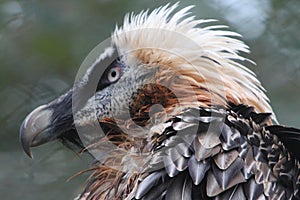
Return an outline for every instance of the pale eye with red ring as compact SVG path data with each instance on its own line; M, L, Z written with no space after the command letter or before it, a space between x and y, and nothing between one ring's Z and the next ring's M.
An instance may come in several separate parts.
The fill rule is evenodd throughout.
M121 75L121 67L114 67L110 69L107 75L107 80L111 83L113 83L117 81L117 79L118 81Z

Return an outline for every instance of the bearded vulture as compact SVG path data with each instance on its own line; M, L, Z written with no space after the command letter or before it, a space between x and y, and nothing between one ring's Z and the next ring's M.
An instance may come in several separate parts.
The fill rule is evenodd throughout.
M94 62L90 64L85 73L76 80L73 88L56 99L33 110L25 119L20 129L20 141L25 152L31 157L30 148L58 139L68 146L79 148L81 152L86 152L92 156L95 161L90 170L92 172L83 191L77 198L83 200L110 199L128 199L185 200L210 199L299 199L300 178L299 167L300 130L279 125L273 112L263 87L252 71L245 67L246 63L254 63L241 55L249 52L248 46L239 40L240 34L226 30L226 26L211 25L215 20L197 19L189 13L192 6L177 10L178 4L161 6L151 12L143 11L136 15L131 13L125 16L123 26L116 27L107 46L102 52L98 52Z

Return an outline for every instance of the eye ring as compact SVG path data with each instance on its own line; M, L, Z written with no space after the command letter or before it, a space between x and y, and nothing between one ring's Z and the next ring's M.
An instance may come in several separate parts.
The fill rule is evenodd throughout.
M121 74L120 72L121 68L119 67L116 67L112 68L109 70L107 78L110 83L114 83L115 82L119 79Z

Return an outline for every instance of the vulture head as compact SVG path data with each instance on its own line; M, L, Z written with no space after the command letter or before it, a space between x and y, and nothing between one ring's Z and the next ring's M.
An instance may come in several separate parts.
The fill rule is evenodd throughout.
M143 127L154 124L151 120L157 124L168 116L154 116L159 112L172 116L187 107L210 107L214 105L227 107L230 103L254 106L257 111L264 112L272 112L263 88L253 73L238 61L245 62L249 60L241 56L238 52L249 52L248 47L238 39L240 35L234 32L223 30L226 26L215 25L209 26L203 26L216 20L196 20L194 16L190 16L189 10L194 6L189 6L173 13L179 4L168 5L156 9L149 14L147 10L136 15L132 14L126 15L122 27L117 27L111 37L111 44L104 49L93 64L87 69L85 74L76 80L73 88L53 101L37 108L28 115L21 126L20 133L21 142L26 153L31 156L30 147L37 146L56 139L64 139L82 145L77 136L76 127L83 128L102 121L113 120L123 120L126 126ZM134 131L123 128L129 136L147 137L148 133L143 129Z
M147 170L160 170L148 163L154 163L153 159L159 157L157 151L167 139L173 137L174 133L168 135L168 126L180 118L180 114L188 109L197 108L207 109L218 108L228 109L235 105L243 104L251 107L253 112L273 113L266 96L263 88L253 72L244 66L245 63L253 63L239 54L249 53L248 47L240 39L240 34L226 30L226 26L214 25L216 20L207 20L197 19L189 13L192 6L177 10L178 4L162 6L150 12L144 11L138 14L130 14L126 15L122 26L116 28L106 46L96 52L96 58L76 80L73 87L64 94L52 101L33 110L25 119L20 129L20 138L24 151L31 157L30 148L58 139L68 145L74 144L84 151L89 151L99 162L94 179L87 187L85 194L95 191L102 195L112 185L123 185L128 195L136 189L136 177L142 179ZM191 126L186 123L173 126L174 130L179 130ZM171 177L177 174L170 172ZM266 124L272 124L271 119ZM128 181L122 181L126 176ZM190 123L195 125L191 118ZM277 121L272 114L273 120ZM129 185L124 186L125 182Z

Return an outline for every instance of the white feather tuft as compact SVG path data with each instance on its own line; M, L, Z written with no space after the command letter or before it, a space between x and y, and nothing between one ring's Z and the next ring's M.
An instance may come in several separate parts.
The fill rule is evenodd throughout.
M135 15L132 13L125 16L123 27L117 27L112 36L113 43L117 48L120 55L124 55L124 62L129 66L134 67L142 63L144 64L153 62L156 60L161 60L171 61L177 64L177 67L186 70L191 70L195 68L199 71L198 76L205 79L206 85L210 86L213 91L221 95L225 93L237 102L254 106L258 111L274 113L273 112L263 88L253 72L240 63L250 61L239 54L241 52L249 53L249 47L238 39L241 35L232 31L222 30L228 26L216 25L201 27L204 24L217 21L212 19L204 19L196 20L195 17L190 15L190 10L195 6L188 6L176 12L175 9L180 5L177 3L173 5L168 4L152 11L151 13L147 10Z

